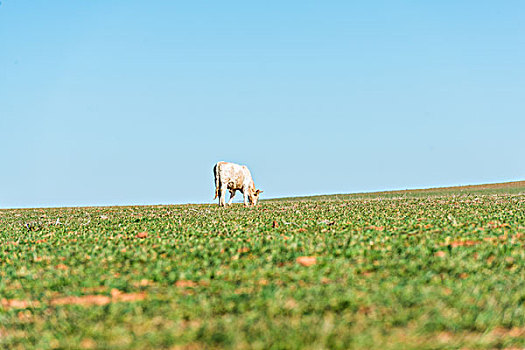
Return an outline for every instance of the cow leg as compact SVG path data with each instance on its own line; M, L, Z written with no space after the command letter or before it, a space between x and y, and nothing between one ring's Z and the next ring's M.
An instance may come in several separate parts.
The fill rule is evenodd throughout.
M228 204L229 205L233 204L232 203L232 201L236 193L236 190L230 190L230 198Z
M226 184L222 184L220 190L219 206L225 206L226 186L227 188Z
M249 206L248 199L248 194L247 196L248 191L243 191L244 201L244 206L247 207Z

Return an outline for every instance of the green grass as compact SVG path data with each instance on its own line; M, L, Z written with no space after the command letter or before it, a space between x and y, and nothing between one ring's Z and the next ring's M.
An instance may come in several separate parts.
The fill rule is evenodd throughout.
M284 200L264 201L256 209L246 209L240 205L225 209L211 205L0 210L0 348L40 349L53 348L249 348L432 349L525 347L525 197L523 189L492 189L465 191L453 190L397 194L344 195ZM295 260L302 256L316 257L315 264L305 267ZM144 239L136 236L143 232L148 233Z
M372 192L345 194L319 195L304 197L292 197L271 199L268 201L295 200L316 200L345 199L368 198L394 198L401 197L405 198L432 197L438 196L477 195L500 194L521 194L525 193L525 181L515 181L512 182L463 186L447 187L442 187L426 189L414 189Z

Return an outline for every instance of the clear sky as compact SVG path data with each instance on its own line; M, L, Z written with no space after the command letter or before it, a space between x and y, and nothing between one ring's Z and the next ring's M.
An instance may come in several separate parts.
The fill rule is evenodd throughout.
M140 1L2 0L0 7L0 207L18 207L189 203L209 203L214 195L212 167L219 159L249 165L257 186L264 190L263 198L317 194L342 193L521 180L525 178L525 2L519 1L199 1Z

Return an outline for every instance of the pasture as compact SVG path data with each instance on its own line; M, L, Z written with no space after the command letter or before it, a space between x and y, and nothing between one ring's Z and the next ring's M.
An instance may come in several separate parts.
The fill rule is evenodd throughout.
M161 348L184 349L218 348L255 349L281 348L400 349L525 348L525 185L512 187L462 189L311 197L264 201L256 208L244 208L241 203L225 209L214 205L180 205L0 210L0 347L17 349L78 348Z

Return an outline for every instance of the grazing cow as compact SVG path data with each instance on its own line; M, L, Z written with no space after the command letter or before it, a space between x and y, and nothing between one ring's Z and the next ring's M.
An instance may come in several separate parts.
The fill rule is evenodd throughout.
M256 207L259 196L263 191L256 189L249 169L245 166L227 162L220 161L214 166L215 186L215 199L219 196L219 206L225 206L225 198L226 190L229 190L230 194L230 199L227 205L231 205L236 190L239 190L244 196L244 205L248 207L249 203Z

